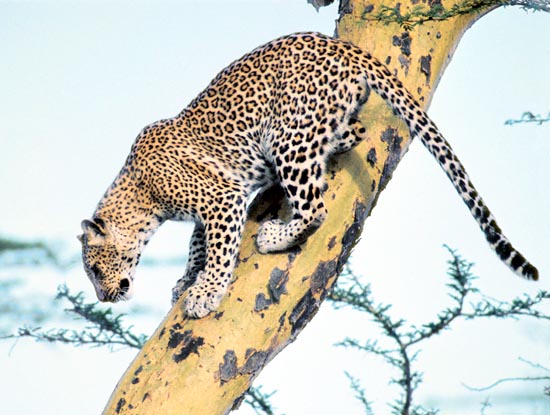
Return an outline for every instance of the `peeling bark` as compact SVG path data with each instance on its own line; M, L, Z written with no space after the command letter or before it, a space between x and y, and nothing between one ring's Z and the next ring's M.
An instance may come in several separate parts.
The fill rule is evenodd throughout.
M359 117L369 132L370 139L355 150L337 158L330 167L325 199L329 214L324 224L299 248L281 254L261 255L255 251L254 238L260 221L285 212L282 194L277 188L270 189L258 197L251 207L234 281L218 312L200 320L184 319L181 301L176 304L138 355L118 384L103 414L207 414L212 415L228 413L242 402L242 397L262 368L291 343L316 313L346 262L361 233L363 224L410 143L409 132L379 97L372 94ZM446 21L426 23L406 32L396 24L385 25L368 19L383 5L394 7L398 2L386 0L349 0L341 2L336 34L368 50L387 64L424 106L428 106L433 92L463 33L480 15L463 16ZM401 0L401 11L415 7L416 0ZM443 6L450 9L457 1L443 1Z

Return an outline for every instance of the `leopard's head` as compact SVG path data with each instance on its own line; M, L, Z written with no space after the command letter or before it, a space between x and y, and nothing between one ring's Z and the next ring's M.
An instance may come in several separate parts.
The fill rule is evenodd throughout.
M103 302L114 302L131 299L133 292L133 280L136 267L139 261L139 251L122 243L121 239L113 228L100 218L95 217L91 220L83 220L81 224L83 234L77 237L82 244L82 255L85 272L95 288L98 299Z

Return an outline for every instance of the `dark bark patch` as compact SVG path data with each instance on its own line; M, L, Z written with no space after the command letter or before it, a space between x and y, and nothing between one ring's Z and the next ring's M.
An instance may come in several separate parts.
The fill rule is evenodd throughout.
M117 403L115 411L117 412L115 413L120 413L120 412L122 409L126 404L126 400L124 398L120 398L120 399Z
M177 347L179 343L183 340L183 334L179 331L183 327L178 323L177 323L170 328L170 337L168 341L168 348L173 348Z
M176 347L179 342L178 341L178 337L177 335L182 328L181 324L179 323L175 323L170 329L170 338L168 342L168 347L172 348Z
M328 245L327 246L329 251L333 249L336 244L336 237L332 237L329 241Z
M363 223L368 213L366 204L357 202L355 206L354 216L354 220L353 222L344 233L342 240L342 251L339 257L336 265L336 269L339 273L350 256L351 252L357 241L362 229Z
M247 351L248 358L247 356L244 366L238 371L242 374L250 374L254 375L260 371L264 366L266 362L269 355L268 351L257 351L253 349Z
M146 400L151 399L150 393L148 392L147 392L143 395L142 402L144 402Z
M255 305L254 310L255 312L259 312L268 308L272 303L272 301L266 297L264 293L259 293L256 297Z
M425 75L426 79L426 84L430 84L431 72L431 63L432 59L431 55L426 55L428 56L421 56L420 61L420 68L421 72Z
M219 371L220 381L222 385L226 382L236 377L238 372L237 361L236 353L232 350L227 350L225 354L224 353L223 363L219 365Z
M276 267L271 273L268 285L268 291L270 299L273 303L279 304L280 298L283 294L287 294L286 288L286 284L288 281L288 271L283 271Z
M366 160L372 169L375 165L377 161L377 157L376 150L373 146L368 152Z
M164 335L166 330L165 327L163 327L160 333L159 332L159 336L158 339L160 340L163 336Z
M232 407L231 410L232 411L239 409L240 406L243 401L244 401L245 397L245 393L243 393L233 401Z
M289 322L291 326L291 336L294 337L300 332L311 319L315 314L319 307L319 303L310 290L307 291L307 292L293 309L289 317Z
M279 321L279 326L277 331L280 332L284 326L286 318L286 312L284 312L283 315L280 316Z
M400 160L401 156L401 145L403 138L397 134L397 129L391 128L387 128L382 134L381 141L385 142L387 146L388 157L384 165L379 184L379 191L383 190L388 181L391 179L392 174Z
M310 281L311 291L315 294L320 293L318 292L326 291L326 287L330 278L336 274L337 262L334 260L330 261L321 261L312 275ZM325 296L323 294L322 298Z
M372 12L374 9L374 5L372 4L367 4L363 10L362 17L363 17L367 14Z
M401 36L394 35L392 39L392 43L394 47L395 46L399 47L402 54L406 56L410 56L411 54L411 47L412 39L410 36L409 32L404 31L401 35Z
M401 65L401 68L404 69L405 75L407 75L409 71L410 67L410 59L405 56L402 54L401 53L398 57L398 60Z
M175 332L172 327L168 344L168 348L176 348L181 346L179 352L173 355L173 360L178 363L185 359L192 353L199 354L198 351L200 347L204 344L204 338L200 337L193 337L192 330L188 330L184 332L176 331Z

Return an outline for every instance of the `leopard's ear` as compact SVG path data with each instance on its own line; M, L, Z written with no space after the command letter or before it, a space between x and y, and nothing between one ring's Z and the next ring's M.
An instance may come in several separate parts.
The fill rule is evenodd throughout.
M83 231L85 233L76 237L82 242L85 240L88 245L102 245L105 241L106 233L104 227L104 220L94 220L92 221L88 220L84 220L80 223Z

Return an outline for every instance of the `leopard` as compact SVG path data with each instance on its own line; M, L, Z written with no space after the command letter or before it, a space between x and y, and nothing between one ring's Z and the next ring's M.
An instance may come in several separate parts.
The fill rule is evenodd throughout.
M517 251L503 234L494 217L473 185L464 167L449 144L415 98L381 61L348 41L313 32L286 35L260 46L223 69L199 95L177 115L148 125L138 135L122 168L99 202L91 218L81 221L82 234L77 237L81 242L84 267L100 301L113 302L130 299L133 294L134 276L142 251L160 225L169 220L194 222L186 269L171 293L174 304L183 296L184 313L191 318L201 318L217 310L229 287L237 261L250 198L255 192L275 184L282 188L290 210L289 218L266 220L260 225L254 241L260 254L281 252L301 244L321 226L328 213L322 196L326 189L327 162L334 156L351 150L370 137L357 116L372 91L379 95L406 124L413 139L418 138L442 167L498 257L516 274L530 280L538 280L538 270Z

